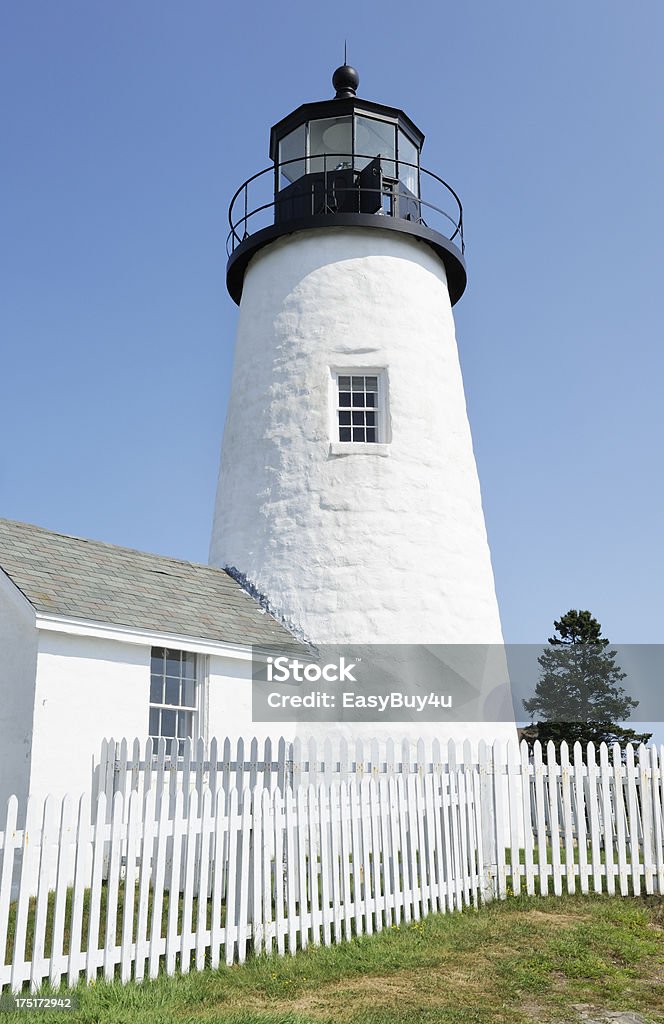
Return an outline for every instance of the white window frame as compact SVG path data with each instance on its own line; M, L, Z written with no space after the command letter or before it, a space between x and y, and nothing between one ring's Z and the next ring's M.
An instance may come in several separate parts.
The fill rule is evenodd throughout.
M169 650L179 654L194 655L193 704L180 704L174 705L152 701L150 692L148 711L155 709L176 710L182 710L191 713L191 733L189 737L193 745L199 737L206 741L205 730L207 725L208 673L209 657L204 654L178 647L169 647L165 645L153 644L150 650L150 688L152 681L152 664L153 652L157 650ZM172 737L164 737L170 746ZM152 735L148 720L148 735Z
M389 446L391 439L388 398L389 388L388 368L384 366L336 366L330 368L330 397L329 408L330 430L330 455L348 455L353 454L385 456L389 454ZM375 408L377 417L377 438L375 442L345 441L339 440L339 379L343 376L375 376L377 380L377 403Z

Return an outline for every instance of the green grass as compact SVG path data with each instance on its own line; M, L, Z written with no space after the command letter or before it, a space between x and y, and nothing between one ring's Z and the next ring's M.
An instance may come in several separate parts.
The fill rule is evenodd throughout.
M641 1012L651 1020L664 1022L664 903L655 897L623 898L603 896L515 897L458 914L434 915L417 924L405 925L342 944L299 952L295 957L254 957L245 965L125 986L101 983L78 990L80 1009L71 1014L38 1013L39 1019L124 1024L195 1024L398 1024L415 1021L421 1024L522 1024L527 1021L558 1022L579 1018L573 1004Z

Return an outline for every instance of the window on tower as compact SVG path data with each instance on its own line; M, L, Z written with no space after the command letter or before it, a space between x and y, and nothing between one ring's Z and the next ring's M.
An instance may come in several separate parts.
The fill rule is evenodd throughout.
M336 376L337 382L337 404L336 415L339 442L378 443L383 440L384 425L381 421L382 383L380 374L350 373L339 372Z

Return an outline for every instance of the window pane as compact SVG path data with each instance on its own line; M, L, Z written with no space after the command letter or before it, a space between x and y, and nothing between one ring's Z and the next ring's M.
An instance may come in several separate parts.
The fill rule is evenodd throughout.
M351 427L342 427L339 432L340 436L340 441L351 441Z
M309 148L310 158L309 167L311 172L329 171L351 166L352 150L352 122L350 117L340 117L316 120L309 123Z
M175 680L170 678L166 678L165 683L165 696L164 703L167 704L176 706L180 704L180 684L179 680Z
M195 681L192 679L183 681L181 697L181 705L190 708L195 706Z
M396 178L396 166L394 162L396 155L396 128L395 124L361 116L355 116L355 169L360 170L377 156L381 156L381 166L383 172L387 177Z
M351 380L350 376L339 376L338 381L339 389L350 389L350 384Z
M301 177L305 174L305 125L301 125L282 139L279 145L279 160L281 176L281 188ZM287 163L294 160L297 162Z
M357 412L353 410L352 417L352 421L354 425L364 425L364 412L362 411Z
M163 681L161 677L152 677L150 684L150 702L159 704L163 703Z
M340 392L339 399L339 405L343 407L347 407L351 405L351 396L349 392Z
M365 384L365 378L361 376L354 376L352 379L352 391L363 391Z
M368 426L375 426L375 412L366 412L366 422Z
M195 671L196 657L194 653L190 652L182 652L182 672L185 679L195 679Z
M371 392L366 392L366 401L365 403L367 407L375 407L377 403L376 400L376 394Z
M160 737L159 724L159 718L160 712L156 709L150 709L149 716L149 734L153 737Z
M352 405L355 407L364 407L364 394L361 392L353 392L352 399Z
M181 671L181 657L179 651L166 650L166 664L165 671L166 675L174 676L179 678Z
M364 441L364 428L359 428L353 427L353 441Z
M408 137L400 130L398 136L399 156L400 160L399 167L399 178L410 192L419 197L417 163L418 165L418 150ZM408 166L408 164L413 164L416 166Z
M183 739L190 738L192 734L192 712L186 712L180 711L178 715L177 733L178 737Z
M157 674L162 674L164 670L164 648L152 648L151 655L151 672Z
M350 425L351 421L351 412L339 411L339 425Z
M366 438L367 442L376 442L376 432L375 428L368 427L366 431Z
M377 391L377 376L369 376L364 378L365 382L365 386L367 391Z
M171 738L176 735L176 712L169 710L162 710L161 715L161 735L165 737Z

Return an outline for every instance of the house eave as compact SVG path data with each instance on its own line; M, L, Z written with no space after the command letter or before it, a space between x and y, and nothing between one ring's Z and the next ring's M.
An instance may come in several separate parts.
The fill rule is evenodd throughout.
M150 630L43 612L36 612L36 629L46 632L56 632L85 637L90 637L143 646L159 646L175 648L196 653L216 655L243 661L251 660L253 651L266 649L266 644L256 645L232 643L166 631Z

